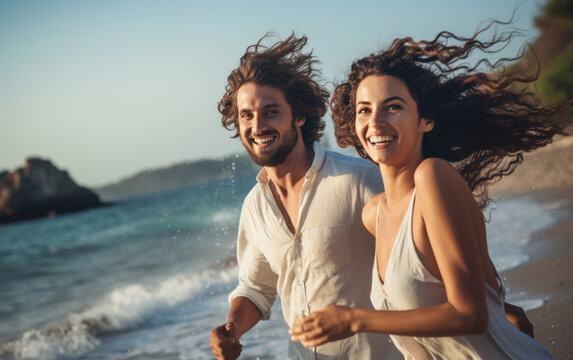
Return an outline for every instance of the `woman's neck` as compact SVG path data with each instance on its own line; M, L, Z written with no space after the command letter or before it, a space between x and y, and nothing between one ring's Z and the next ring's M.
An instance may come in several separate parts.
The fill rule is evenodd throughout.
M390 208L399 203L400 200L409 195L415 186L414 177L415 172L422 159L421 155L412 158L411 160L404 164L396 166L393 165L379 164L385 191L386 204Z

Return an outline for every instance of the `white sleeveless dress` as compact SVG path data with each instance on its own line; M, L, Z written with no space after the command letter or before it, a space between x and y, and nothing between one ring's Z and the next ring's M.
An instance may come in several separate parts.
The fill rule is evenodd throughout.
M505 291L498 276L502 294L500 295L486 283L486 296L489 318L487 331L481 335L470 335L451 337L415 337L391 335L392 340L407 360L414 359L552 359L552 356L544 346L534 339L515 328L506 317L504 307ZM437 305L447 301L445 288L443 282L432 275L424 266L418 256L412 236L412 218L415 190L401 225L389 257L384 284L380 281L377 262L374 263L371 300L377 310L407 310Z

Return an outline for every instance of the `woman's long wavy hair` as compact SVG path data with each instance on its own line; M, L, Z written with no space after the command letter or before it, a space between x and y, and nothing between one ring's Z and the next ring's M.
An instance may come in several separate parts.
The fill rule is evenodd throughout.
M329 92L319 82L321 72L314 67L318 60L312 55L312 51L304 54L303 49L307 42L307 36L296 37L293 33L286 39L267 47L261 43L271 35L267 34L260 39L257 43L248 47L245 53L241 58L239 67L232 71L227 80L226 91L218 105L218 109L222 116L222 125L229 130L235 130L233 137L239 137L238 114L236 99L237 93L241 86L249 82L259 85L267 85L275 87L283 91L286 101L291 108L294 119L305 119L301 132L305 145L310 146L321 138L323 134L325 123L322 119L327 110Z
M469 186L482 208L488 204L487 185L511 173L523 159L523 152L530 151L550 143L555 135L564 133L567 120L561 116L564 110L571 107L572 102L551 106L544 106L529 89L528 85L537 79L538 74L531 76L505 70L500 65L506 61L521 58L502 59L492 65L487 59L478 60L473 66L459 63L477 49L485 53L495 53L494 47L506 45L515 34L511 32L495 35L491 41L483 42L476 39L487 27L470 38L459 37L449 32L441 32L431 41L414 41L409 37L395 40L388 49L355 61L352 65L347 81L337 86L330 103L337 141L341 147L353 146L361 157L371 160L358 139L355 129L356 91L361 81L371 75L390 75L400 79L405 83L417 105L419 116L433 122L433 131L424 134L422 148L423 158L436 157L452 162ZM475 71L482 65L493 71L489 73ZM448 41L457 41L461 45L447 45Z

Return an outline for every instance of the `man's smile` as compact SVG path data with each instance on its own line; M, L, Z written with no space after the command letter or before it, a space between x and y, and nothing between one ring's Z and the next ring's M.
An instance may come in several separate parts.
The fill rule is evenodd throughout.
M264 135L266 136L252 137L251 139L253 143L259 146L266 146L271 144L277 137L277 135Z

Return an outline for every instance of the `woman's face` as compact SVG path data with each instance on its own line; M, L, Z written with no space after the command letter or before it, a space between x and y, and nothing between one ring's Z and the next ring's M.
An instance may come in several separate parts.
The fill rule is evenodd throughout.
M398 165L412 161L422 161L422 143L423 133L431 130L434 125L419 117L417 110L417 105L404 82L396 77L385 75L371 75L362 80L357 90L355 107L356 113L355 128L360 142L372 160L380 164Z

